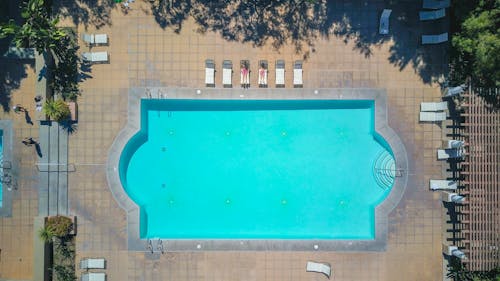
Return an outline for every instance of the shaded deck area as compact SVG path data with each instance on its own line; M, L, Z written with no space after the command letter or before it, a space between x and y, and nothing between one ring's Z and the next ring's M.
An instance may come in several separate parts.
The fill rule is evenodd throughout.
M468 145L467 154L463 162L459 163L459 171L462 188L460 193L467 196L467 204L462 204L457 207L458 218L461 225L459 238L457 244L469 258L464 261L469 270L478 271L485 271L490 270L500 265L500 191L498 185L500 181L500 110L489 103L485 102L485 98L497 99L497 105L500 97L498 89L485 92L474 91L465 93L462 103L463 108L461 134Z

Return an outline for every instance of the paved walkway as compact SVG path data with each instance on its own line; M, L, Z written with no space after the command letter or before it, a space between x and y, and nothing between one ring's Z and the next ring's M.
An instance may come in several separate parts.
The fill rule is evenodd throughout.
M236 66L241 59L250 59L252 67L261 59L267 59L272 67L274 60L285 59L287 68L286 79L287 88L291 88L291 68L293 60L304 59L305 53L296 53L295 48L288 42L276 51L269 43L260 46L223 39L221 33L208 30L204 33L197 32L200 27L191 17L184 21L180 30L159 27L152 15L146 14L148 2L136 1L127 15L116 8L105 18L113 22L98 29L91 26L77 25L79 33L108 33L110 45L95 47L92 51L109 51L111 64L93 65L90 78L81 83L83 92L79 100L79 125L68 141L68 162L75 164L76 172L69 174L68 213L78 216L77 257L106 257L108 280L260 280L321 280L324 276L304 272L307 259L332 263L335 280L402 280L441 280L443 275L441 247L444 235L442 226L445 216L439 194L428 191L428 179L446 177L446 164L436 161L435 153L444 136L442 130L447 124L418 123L419 102L440 100L440 92L433 79L445 68L446 46L418 46L419 35L442 27L416 23L418 3L404 2L395 6L391 19L392 35L380 41L377 33L379 12L386 7L382 1L370 2L357 1L337 3L330 10L332 19L341 20L344 13L351 16L350 28L362 30L374 37L368 53L355 39L357 33L351 32L349 37L338 30L316 38L304 61L304 89L327 87L373 87L386 89L389 124L401 138L407 150L409 162L407 187L400 203L389 215L387 251L374 253L315 252L175 252L152 257L143 252L127 252L126 215L113 198L107 184L105 165L109 149L116 135L126 125L128 92L131 86L157 86L204 88L204 60L211 57L216 63L216 85L221 85L221 62L230 58ZM0 278L32 279L33 219L38 213L37 197L38 175L36 153L17 144L14 148L19 164L19 190L13 195L13 213L11 218L0 218L0 246L2 250L0 262ZM28 68L28 78L24 79L20 89L13 93L13 103L32 104L35 75ZM12 114L3 113L2 118L14 118L15 144L27 136L38 137L38 124L28 125ZM256 76L251 76L252 85L256 84ZM89 50L82 45L81 51Z

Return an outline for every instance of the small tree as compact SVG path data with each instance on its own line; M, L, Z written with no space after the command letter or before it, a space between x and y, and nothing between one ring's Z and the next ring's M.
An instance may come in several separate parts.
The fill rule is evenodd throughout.
M51 119L59 122L64 120L68 118L71 114L70 110L68 106L64 101L65 100L59 99L55 100L51 99L52 100L47 100L45 104L43 106L43 112Z

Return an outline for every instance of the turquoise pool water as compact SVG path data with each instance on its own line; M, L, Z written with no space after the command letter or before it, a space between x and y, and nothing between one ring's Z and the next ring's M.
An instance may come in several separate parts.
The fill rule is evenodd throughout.
M120 178L126 192L141 207L140 238L159 237L169 239L374 239L374 209L389 193L393 182L391 176L380 172L394 165L393 153L383 139L374 132L374 102L369 100L355 101L319 100L268 101L192 100L141 100L141 130L125 146L120 159Z

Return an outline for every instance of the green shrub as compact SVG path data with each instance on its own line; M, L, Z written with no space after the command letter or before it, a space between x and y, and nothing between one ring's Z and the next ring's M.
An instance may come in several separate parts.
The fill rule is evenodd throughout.
M70 218L63 216L52 216L54 217L49 217L47 222L46 227L47 228L51 230L54 236L58 237L62 237L67 236L72 229L73 225L72 221Z
M58 99L56 100L49 100L44 104L43 109L44 113L51 119L57 121L62 121L67 119L71 115L70 110L67 104L62 99Z

